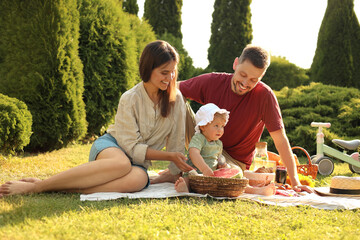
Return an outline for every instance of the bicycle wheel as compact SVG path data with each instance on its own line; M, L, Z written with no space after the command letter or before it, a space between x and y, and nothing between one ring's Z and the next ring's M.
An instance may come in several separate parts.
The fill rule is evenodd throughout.
M332 174L334 169L334 164L332 160L328 157L320 157L316 162L316 163L318 166L318 170L319 174L324 175L322 176L327 176Z
M351 171L351 172L355 173L360 174L360 168L353 165L349 164L349 168Z

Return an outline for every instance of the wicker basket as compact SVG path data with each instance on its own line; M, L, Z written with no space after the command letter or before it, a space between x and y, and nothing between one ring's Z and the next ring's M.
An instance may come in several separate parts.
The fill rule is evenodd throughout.
M314 164L312 164L310 155L308 153L304 148L297 146L293 147L292 146L292 150L298 149L303 151L307 157L308 159L309 164L305 164L297 165L297 172L303 175L308 176L310 175L313 179L316 179L317 174L318 170L318 165Z
M194 192L202 194L208 194L214 197L236 197L240 195L244 192L249 180L245 178L223 178L215 177L201 176L197 176L189 175L189 182L191 190Z

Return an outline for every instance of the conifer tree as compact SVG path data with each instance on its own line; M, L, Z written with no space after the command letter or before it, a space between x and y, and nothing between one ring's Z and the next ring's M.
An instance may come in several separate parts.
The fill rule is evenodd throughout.
M340 1L336 0L328 0L328 4L319 32L316 51L311 68L311 77L312 81L333 85L360 88L360 29L359 22L354 11L354 0L344 0Z
M77 6L77 0L34 0L30 1L14 0L1 0L0 5L0 51L3 55L0 61L0 92L25 102L33 117L32 136L27 150L45 151L60 148L73 141L81 138L86 132L85 108L83 100L83 66L78 55L79 21L79 14Z
M143 50L144 45L155 39L155 35L152 31L150 26L145 21L141 22L137 16L130 14L125 14L116 0L81 0L80 15L80 25L79 54L84 65L84 99L86 106L86 116L88 123L88 135L101 135L113 121L118 106L120 95L140 81L138 74L138 66L139 52Z
M124 11L129 13L132 14L137 15L139 10L139 7L137 3L137 0L124 0L123 3L123 9Z
M250 6L251 0L215 0L214 7L214 11L212 17L210 45L208 52L209 67L211 70L223 72L231 72L233 71L232 67L234 59L240 55L244 47L251 42L253 37L252 34L251 15Z
M182 0L145 0L144 13L144 17L150 24L153 28L157 36L167 33L169 33L178 38L182 39L181 26L182 23L181 16Z

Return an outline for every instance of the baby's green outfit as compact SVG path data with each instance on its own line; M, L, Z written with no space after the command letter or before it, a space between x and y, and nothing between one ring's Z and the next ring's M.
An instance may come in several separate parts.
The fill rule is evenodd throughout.
M221 141L219 140L209 142L202 133L196 133L192 138L189 145L189 149L192 147L196 148L200 150L200 153L203 158L205 162L212 170L216 170L218 162L218 158L221 154L223 149L223 145ZM202 173L200 170L195 167L190 158L189 159L188 164L196 169L198 173ZM186 177L189 175L185 172L182 176Z

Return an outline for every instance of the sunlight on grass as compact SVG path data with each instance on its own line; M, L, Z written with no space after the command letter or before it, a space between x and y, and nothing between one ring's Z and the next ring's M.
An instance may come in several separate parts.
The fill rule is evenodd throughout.
M0 178L0 182L4 182L9 180L20 179L26 177L35 177L43 179L52 175L88 161L88 154L92 145L88 144L86 145L72 145L67 148L65 148L42 154L35 154L29 155L29 154L11 157L4 157L0 156L0 165L1 169Z
M349 210L325 211L305 206L297 207L281 207L265 205L245 200L217 200L210 198L193 198L143 199L120 199L112 201L90 202L81 202L79 194L45 193L36 195L12 196L0 199L0 239L335 239L357 239L360 226L360 210ZM53 174L77 165L87 162L90 145L74 145L67 148L43 154L20 156L0 159L1 169L0 182L31 176L41 178L45 178ZM333 175L357 176L350 172L348 164L337 162ZM167 168L168 162L155 161L150 169L156 171ZM330 183L331 176L326 177L317 176L317 186L324 186Z

